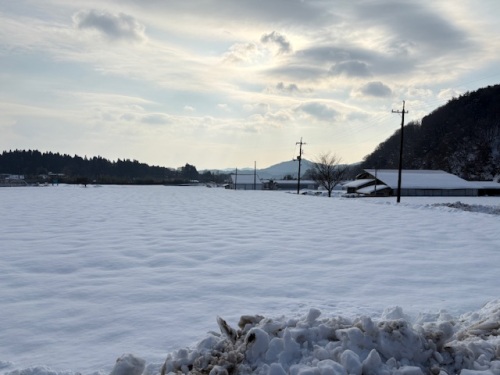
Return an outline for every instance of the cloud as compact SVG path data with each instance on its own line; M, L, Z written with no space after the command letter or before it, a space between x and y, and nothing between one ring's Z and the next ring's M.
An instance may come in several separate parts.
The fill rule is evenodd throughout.
M284 110L279 110L275 112L271 112L266 115L266 121L268 121L271 125L279 127L283 124L286 124L292 121L292 117L288 111Z
M288 53L292 51L291 46L289 41L284 36L279 33L275 31L272 32L268 34L264 34L261 38L260 41L265 44L268 43L273 43L279 46L278 53L281 54Z
M73 17L73 19L78 29L92 29L96 30L111 40L118 40L141 41L145 40L145 27L137 21L131 16L122 13L114 14L105 11L89 10L83 10L76 13Z
M219 103L218 105L217 103L217 108L225 112L231 112L231 109L227 103Z
M301 0L225 0L210 1L204 0L192 0L188 1L182 0L121 0L119 4L126 3L132 4L150 12L176 14L180 15L181 22L190 17L199 18L204 22L213 23L219 26L239 26L258 23L265 24L294 25L300 27L304 25L310 25L314 27L329 25L336 20L334 12L317 2L309 2Z
M339 113L337 111L323 103L317 102L311 102L300 105L297 110L301 111L319 120L324 121L331 121L338 117Z
M379 81L375 81L377 82L370 82L362 86L359 91L362 95L376 97L388 97L392 94L392 90L386 85Z
M292 127L313 132L340 120L348 119L349 124L367 123L350 114L354 111L377 121L382 98L404 98L409 103L419 100L421 111L427 111L455 95L456 90L471 90L484 83L494 83L495 77L484 80L498 64L499 34L492 0L489 6L473 6L469 0L458 4L446 2L390 0L350 2L287 0L209 0L125 0L98 2L62 2L58 0L45 2L35 10L26 2L10 2L7 8L0 6L0 44L4 46L1 61L7 112L1 114L0 122L13 123L28 116L25 110L17 109L16 104L36 107L29 116L49 123L63 115L66 122L103 125L111 129L135 129L146 134L190 134L195 129L211 129L205 133L196 135L200 142L205 137L219 138L223 134L235 134L250 119L264 131L272 124L288 130ZM204 116L213 116L213 124L203 120L203 128L198 124ZM233 112L226 113L218 103L226 103ZM413 104L409 117L421 112ZM66 94L80 91L88 92L88 96ZM147 43L127 43L146 39ZM10 139L0 139L8 147ZM387 133L380 131L381 142ZM133 108L134 103L144 108ZM250 144L242 137L241 143Z
M299 63L305 65L326 66L330 66L329 75L357 77L366 77L379 74L395 74L410 71L415 67L416 61L409 58L409 53L407 50L403 51L394 51L393 41L390 47L375 45L366 48L354 46L355 43L347 44L342 46L336 45L331 42L326 44L309 47L298 51L293 55L294 63ZM409 42L404 45L410 45Z
M292 83L292 84L285 85L283 82L280 82L275 86L275 90L279 92L283 92L292 94L293 93L298 92L300 91L297 85Z
M119 116L119 120L128 121L132 121L136 119L136 116L134 114L130 113L125 113Z
M142 122L148 124L155 125L168 124L172 123L172 120L170 116L162 113L152 113L142 117Z
M459 91L454 89L450 89L448 88L449 89L444 89L440 90L437 96L438 98L443 99L450 100L450 99L459 97L462 93Z
M270 53L269 48L264 47L263 45L268 44L276 45L278 48L277 55L291 52L290 44L285 37L278 33L273 31L272 33L263 35L260 40L260 42L242 42L233 44L223 56L223 61L227 63L242 63L240 62L253 63L262 62L262 60L269 56Z
M299 59L304 59L308 61L337 63L352 60L370 61L377 52L372 51L351 46L340 47L332 44L325 44L323 45L317 45L298 51L296 55Z
M358 61L345 61L347 62L342 62L334 65L330 68L329 73L330 75L337 76L344 75L350 77L366 77L371 76L371 74L366 63Z
M263 115L267 114L270 110L270 105L267 103L260 102L258 103L254 103L244 104L243 107L244 110L253 113Z
M447 52L453 52L469 45L470 43L466 33L462 30L455 26L445 14L443 16L430 4L397 0L384 0L386 1L367 2L364 6L356 7L359 15L367 24L381 26L387 29L391 35L395 35L400 41L405 41L419 49L427 49L432 51Z
M230 47L228 52L223 55L223 61L229 63L251 62L259 58L261 54L256 44L254 43L236 43Z
M270 79L285 79L294 81L297 80L315 80L319 78L323 78L325 75L325 71L322 67L309 65L305 65L287 64L289 65L284 65L271 69L267 70L266 73Z

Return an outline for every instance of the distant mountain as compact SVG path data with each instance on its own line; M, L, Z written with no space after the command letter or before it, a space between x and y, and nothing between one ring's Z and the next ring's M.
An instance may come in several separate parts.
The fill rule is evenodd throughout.
M286 176L291 176L297 179L298 173L298 168L299 166L298 161L285 161L287 162L282 162L263 169L258 170L258 174L260 178L265 179L282 179ZM303 159L301 163L301 177L308 169L312 167L313 162Z
M282 162L263 169L257 169L258 176L262 179L282 179L286 176L292 176L293 178L297 178L298 172L298 161L285 161L287 162ZM305 174L308 169L312 167L313 162L303 159L301 163L301 177ZM238 173L247 174L253 174L255 169L251 168L238 168ZM219 172L233 174L231 173L235 173L235 169L225 169Z
M298 161L285 161L287 162L282 162L263 169L257 169L257 175L262 179L271 179L278 180L283 179L287 176L291 176L295 180L298 174ZM303 158L301 166L301 178L306 177L307 171L313 167L314 162L304 159ZM349 178L353 178L362 171L360 167L362 163L358 162L349 165L350 171L348 174ZM254 168L238 168L238 173L245 174L254 174ZM225 169L223 170L211 170L212 173L217 173L234 174L236 169Z
M403 169L440 169L459 176L468 180L491 180L500 174L500 84L480 89L474 92L468 92L458 98L454 98L425 117L419 122L411 122L404 126ZM362 163L362 168L398 168L399 158L400 129L376 148L372 153L365 157Z

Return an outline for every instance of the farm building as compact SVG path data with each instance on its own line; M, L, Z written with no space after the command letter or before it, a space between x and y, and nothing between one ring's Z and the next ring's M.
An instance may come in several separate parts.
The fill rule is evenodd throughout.
M245 190L262 190L263 186L262 182L258 176L254 173L250 174L241 174L231 174L231 183L227 187L228 189Z
M500 194L500 183L495 181L473 181L472 183L476 184L478 187L478 192L480 196L499 196Z
M500 184L487 182L473 182L464 180L459 177L441 170L403 170L401 180L401 196L475 196L488 194L489 195L500 195ZM398 170L386 170L366 169L363 173L357 176L357 179L346 184L342 187L349 193L354 193L366 196L384 196L397 195L398 183Z
M1 174L0 175L0 187L11 187L24 186L28 186L28 184L25 180L23 175L22 175Z

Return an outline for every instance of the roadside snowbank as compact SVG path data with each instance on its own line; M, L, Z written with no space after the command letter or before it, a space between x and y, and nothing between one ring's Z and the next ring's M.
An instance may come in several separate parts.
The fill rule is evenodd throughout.
M344 317L320 318L322 312L312 308L307 315L300 319L271 319L260 316L242 316L239 322L239 330L231 327L221 318L217 318L221 333L212 333L193 349L182 349L168 355L161 374L186 373L233 374L305 375L390 374L417 375L424 374L500 374L500 299L489 303L477 312L468 313L456 319L444 312L435 315L423 314L412 323L399 307L386 310L378 321L369 317L360 317L353 320Z

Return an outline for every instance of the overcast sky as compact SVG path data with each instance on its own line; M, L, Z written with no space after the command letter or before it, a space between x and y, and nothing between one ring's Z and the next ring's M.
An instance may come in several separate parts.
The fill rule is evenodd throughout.
M360 161L400 126L401 117L390 110L401 110L404 99L408 112L404 121L418 120L455 96L500 82L500 1L496 0L380 0L376 1L326 0L22 0L0 0L0 150L33 149L90 157L99 155L111 160L133 159L153 165L179 167L189 163L200 169L256 166L262 168L298 156L297 141L304 140L304 158L314 160L321 153L334 152L347 163Z

